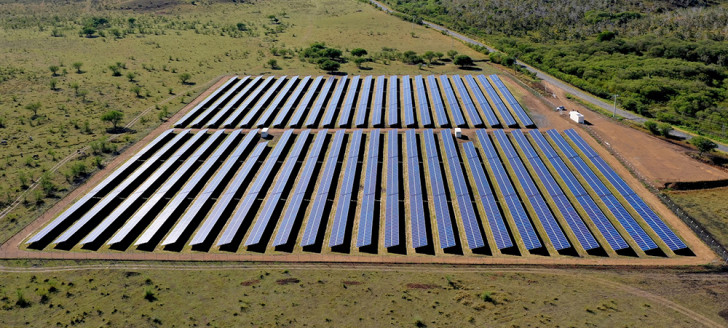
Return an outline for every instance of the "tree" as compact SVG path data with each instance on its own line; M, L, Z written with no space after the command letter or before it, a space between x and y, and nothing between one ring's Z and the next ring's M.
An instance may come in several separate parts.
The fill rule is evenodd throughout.
M87 38L91 38L96 33L96 29L94 27L90 26L84 26L81 31L81 34L85 35Z
M353 56L360 57L367 55L368 53L365 49L361 48L356 48L351 50L351 53Z
M717 144L715 143L711 140L701 136L696 136L689 140L689 142L693 145L699 150L701 156L704 152L709 152L717 148Z
M428 61L428 65L430 65L432 64L434 59L436 56L434 52L432 51L427 51L421 56Z
M276 59L270 59L269 61L268 59L267 66L270 67L272 69L277 69L281 68L279 67Z
M319 64L320 69L324 70L328 72L335 72L339 70L340 66L341 65L337 62L329 59L322 60Z
M86 97L88 94L88 90L79 90L76 92L77 96L78 96L82 98L82 102L86 102Z
M33 112L33 118L37 117L38 110L41 108L41 103L39 102L34 102L36 103L31 103L26 105L25 108Z
M455 50L451 50L447 52L447 54L453 61L455 57L455 56L459 53Z
M137 85L133 85L129 90L135 93L137 97L141 98L141 87Z
M110 122L112 125L113 130L117 130L119 124L123 118L124 114L122 112L115 110L114 110L104 113L101 118L103 122Z
M368 59L360 57L358 57L354 59L354 62L358 69L359 67L359 69L363 68L363 64L368 61Z
M121 67L117 65L110 65L109 68L112 72L112 76L121 76Z
M453 63L458 66L462 68L468 67L470 66L474 66L474 64L473 59L466 55L457 55L454 59Z
M59 71L60 67L56 65L51 65L50 67L49 65L49 69L52 73L52 76L56 76L58 75L57 72Z
M80 95L79 94L79 90L80 86L79 83L75 82L72 82L70 85L71 88L74 89L76 96Z
M441 52L436 52L434 53L436 58L439 60L441 60L444 56L445 55Z
M74 62L72 65L75 70L76 68L77 73L79 74L84 73L81 70L81 68L83 64L82 62Z
M50 87L53 91L57 90L57 88L58 80L55 78L51 78L49 82Z
M181 73L179 76L179 78L182 84L188 84L190 79L192 77L190 73Z
M133 82L135 81L136 73L132 72L128 72L126 75L127 79L128 77L129 82Z

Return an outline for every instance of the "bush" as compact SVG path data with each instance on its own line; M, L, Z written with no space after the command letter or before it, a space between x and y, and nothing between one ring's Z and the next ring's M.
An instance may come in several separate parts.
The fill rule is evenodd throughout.
M651 120L649 120L645 122L644 125L651 133L656 135L659 134L659 129L658 131L657 123Z
M701 136L696 136L689 140L689 142L693 145L699 150L701 156L704 152L709 152L717 148L717 144L715 143L711 140Z
M350 51L353 56L360 57L367 55L368 53L365 49L361 48L356 48Z
M335 72L339 70L340 66L341 65L337 62L329 59L325 59L319 63L319 68L328 72Z
M105 113L101 116L102 121L109 122L111 123L114 130L116 130L124 115L122 112L116 110L112 110Z
M657 125L657 129L659 132L659 134L665 137L669 137L671 130L672 132L672 127L670 124L666 123L660 123Z
M453 63L458 66L462 68L473 66L474 66L474 64L473 59L466 55L459 55L454 58L454 59Z
M192 77L190 73L181 73L179 76L180 82L183 84L188 84L191 82L189 82L191 78Z

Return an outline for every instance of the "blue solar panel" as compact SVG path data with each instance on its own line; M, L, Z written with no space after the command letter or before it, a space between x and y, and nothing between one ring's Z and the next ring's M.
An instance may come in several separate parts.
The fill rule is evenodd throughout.
M145 216L149 214L155 206L165 203L164 196L171 192L173 187L183 181L184 177L189 171L224 133L222 129L211 135L193 154L185 159L183 164L177 169L155 193L148 198L144 204L135 213L118 231L107 244L114 244L119 242L126 238L133 228L134 229ZM128 201L133 197L134 193L123 202L117 209L122 207ZM164 168L160 167L157 171L158 173ZM174 156L166 161L168 162L175 157ZM143 185L137 189L142 189Z
M416 123L413 102L410 77L405 75L402 79L402 97L403 101L402 106L404 113L405 126L409 127L413 127Z
M192 109L182 118L176 123L175 122L175 127L184 127L188 125L188 121L193 117L198 114L198 112L217 96L221 92L228 86L237 80L238 76L235 76L226 81L224 84L214 91L212 93L199 103Z
M59 237L52 243L59 243L66 242L79 232L108 207L110 203L118 199L126 191L133 186L135 181L142 175L150 171L155 164L157 164L161 157L165 155L177 147L180 142L184 139L190 130L185 130L174 137L171 141L166 144L131 174L126 177L122 182L106 195Z
M338 130L335 135L332 145L329 151L328 157L319 185L308 220L301 242L301 247L309 246L315 244L323 214L329 194L330 189L333 178L336 173L336 168L344 136L345 136L345 130Z
M203 243L208 237L212 229L221 218L223 213L227 210L229 206L234 205L233 200L240 188L244 188L244 184L254 167L258 165L258 161L267 146L267 141L257 145L228 186L228 188L217 198L217 202L192 239L189 245L198 245ZM188 209L188 214L195 209L194 205ZM163 244L167 243L166 239ZM196 215L194 213L190 215Z
M153 149L164 141L175 130L169 129L162 133L135 155L124 163L89 192L62 213L49 224L27 241L27 243L34 243L40 241L53 231L60 225L70 219L75 218L81 215L80 209L94 200L100 192L110 186L116 185L124 177L130 174L134 167L142 157L146 155Z
M429 245L427 235L423 199L422 185L420 177L419 149L417 145L417 136L415 130L406 130L407 154L407 177L409 189L409 201L413 248L417 249Z
M376 80L376 86L374 98L372 106L372 126L381 126L383 122L383 109L384 101L383 97L384 91L385 76L378 76Z
M524 127L533 126L534 124L530 118L508 89L503 83L497 75L494 74L489 76L495 83L501 92L505 97L507 102L510 104L516 115L522 123Z
M456 98L448 78L446 75L441 75L440 78L441 85L444 89L445 93L445 98L452 114L456 126L468 126L463 116L458 102Z
M297 138L296 142L293 147L284 164L280 170L281 175L277 177L276 182L271 192L267 197L261 213L258 217L245 243L245 246L256 245L260 243L263 234L269 224L270 220L281 197L285 190L287 185L291 179L291 175L301 153L308 138L310 131L305 129Z
M340 79L334 92L328 104L327 108L322 124L324 127L328 127L333 126L334 116L339 110L339 105L342 94L345 86L349 76L345 76Z
M400 245L400 218L399 214L400 210L399 205L399 184L400 180L399 167L399 155L398 132L396 129L388 130L387 163L387 179L385 225L385 241L384 245L388 248Z
M517 123L508 109L498 94L484 75L478 75L477 79L485 90L491 102L494 106L502 119L505 126L516 126Z
M235 130L226 137L221 144L212 155L208 157L197 171L185 184L182 188L168 203L164 208L149 225L142 235L138 238L134 245L140 245L148 243L158 232L160 228L164 225L174 212L178 210L182 201L186 199L194 189L202 183L207 182L204 178L213 173L211 169L216 163L222 160L240 134L242 130ZM142 217L148 210L142 207L130 221L138 221L137 216ZM109 243L110 244L120 241L127 236L116 235ZM155 203L155 199L149 199L146 204L151 204ZM166 186L159 189L164 190ZM175 179L169 179L170 182Z
M505 200L506 206L511 214L524 244L528 250L536 249L542 247L542 245L530 221L502 164L495 152L495 150L485 130L480 129L476 132L480 142L486 153L486 157L488 161Z
M248 149L252 142L257 136L257 130L254 130L247 134L235 149L232 155L226 160L207 184L207 187L201 192L190 206L186 213L179 221L174 228L160 245L167 245L176 243L180 237L192 221L194 217L198 215L205 203L214 195L215 191L225 187L228 174L236 163L244 157L243 155L248 153ZM189 195L198 183L206 183L202 180L202 176L199 172L195 176L172 201L171 204L178 204ZM170 218L176 209L168 206L152 224L154 228L159 220L159 227L169 218ZM152 238L153 234L149 228L136 244L146 243ZM220 159L225 153L216 152ZM204 167L206 170L210 168L206 162ZM265 147L265 145L259 146L261 152Z
M480 196L480 201L485 210L487 219L493 234L497 249L505 249L513 246L511 238L498 206L494 195L492 191L481 162L476 150L472 142L464 143L465 153L469 163L471 174L475 181L476 187Z
M350 144L348 157L346 161L346 167L339 192L338 201L330 238L329 246L332 247L343 245L345 237L346 229L353 190L358 164L362 134L362 130L356 130L353 134Z
M428 102L427 91L425 87L424 81L421 75L417 75L419 76L415 76L415 87L417 95L417 104L421 122L423 127L427 127L432 125L432 120L431 116Z
M294 127L299 126L304 115L313 97L316 93L320 84L323 79L323 76L317 76L314 80L309 87L308 90L298 105L297 109L294 113L288 125L290 127Z
M330 89L336 79L333 77L329 77L325 83L322 89L319 94L317 99L313 106L306 122L306 127L314 127L319 117L320 113L325 101L328 96Z
M579 156L568 158L583 178L588 184L597 194L605 204L612 214L616 217L618 221L643 251L654 249L658 247L655 243L614 197L612 194L588 166ZM550 136L563 151L567 147L571 148L560 134L549 133Z
M485 117L488 124L492 127L500 126L501 125L492 109L474 78L470 75L466 75L465 79L473 93L475 100L481 109Z
M358 128L366 125L367 110L369 106L370 91L372 83L372 76L368 76L363 79L361 91L359 97L359 101L357 109L357 114L355 124Z
M192 127L197 127L201 125L203 121L207 121L213 113L217 112L219 106L230 98L230 96L240 91L239 88L246 82L249 77L246 76L237 82L226 92L221 96L211 105L188 125Z
M389 79L389 90L388 97L389 95L388 116L388 125L391 127L399 125L399 112L398 77L396 76L391 76Z
M516 176L530 203L537 215L549 239L556 250L562 250L572 247L564 234L540 193L520 158L517 155L512 157L506 157L514 171ZM501 130L496 130L494 133L502 149L510 149L506 152L515 151L505 133Z
M260 118L256 124L257 127L263 127L268 125L271 117L274 113L278 111L278 107L282 101L288 94L289 91L296 82L298 80L298 76L292 77L278 93L276 97L267 107L266 111L262 114Z
M284 245L288 243L293 226L300 210L301 204L308 189L312 187L310 183L313 172L318 162L328 131L324 129L318 132L314 140L314 144L308 154L306 162L301 174L299 174L299 179L296 188L291 197L291 199L283 217L274 241L273 246L277 246Z
M271 173L275 167L292 134L293 130L287 130L278 140L274 148L266 160L264 166L257 175L253 183L245 193L240 205L233 215L216 246L227 245L232 243L234 238L250 212L254 213L258 212L258 208L252 208L254 202L258 199L258 195L268 186L271 178Z
M628 248L629 246L609 220L606 217L566 165L542 135L537 130L531 130L530 134L540 148L544 153L549 161L554 167L557 173L565 183L569 191L573 194L577 201L577 203L583 207L587 214L612 249L617 250Z
M351 80L348 89L347 93L346 98L341 109L340 108L341 115L339 121L339 128L347 125L350 123L351 113L353 107L356 100L356 91L357 91L360 79L360 76L354 76Z
M522 162L515 151L505 133L501 130L496 130L494 133L497 140L506 155L507 160L510 162L515 174L529 201L535 211L555 249L559 250L568 248L571 246L552 215L536 186Z
M556 205L558 210L562 215L584 250L589 250L600 247L598 243L579 216L553 177L539 157L534 149L520 130L514 130L511 134L517 142L522 150L526 155L526 157L536 172L544 186Z
M476 108L461 78L457 75L452 76L453 82L458 93L463 103L464 107L470 118L471 123L475 126L481 126L484 124L480 118Z
M438 85L436 81L436 77L432 75L427 77L427 83L429 88L432 104L440 127L447 126L449 125L449 121L445 109L440 93Z
M256 86L263 77L262 76L258 76L248 83L245 86L242 90L236 93L234 97L229 100L217 113L214 117L208 120L205 125L207 127L218 127L223 119L230 111L232 107L238 104L243 97L247 96L250 91Z
M434 136L433 131L429 129L424 132L425 147L427 154L427 159L432 192L438 229L438 235L440 239L440 245L443 249L456 246L456 242L453 229L447 202L447 195L444 188L444 182L440 166L440 161Z
M369 146L365 174L364 189L363 198L361 204L361 210L358 234L356 246L359 247L370 246L372 242L373 220L375 212L375 204L378 171L380 133L378 129L374 129L370 134Z
M485 242L481 233L479 224L475 214L469 192L461 166L457 151L457 147L455 144L450 130L443 130L441 134L445 147L446 156L449 164L449 168L453 182L455 193L457 197L460 211L460 215L468 243L469 249L477 249L485 246Z
M245 111L249 109L250 105L255 101L257 101L259 94L264 91L270 82L273 81L274 77L270 76L263 81L234 111L230 115L222 124L224 127L231 128L235 127L235 122L242 116Z
M266 92L256 103L244 117L242 121L238 125L238 127L249 128L253 125L253 121L260 111L265 106L272 95L278 91L278 89L283 83L286 80L287 76L283 76L278 78L274 83Z
M284 121L288 115L291 110L293 106L299 99L300 95L306 87L311 76L305 76L301 81L278 113L276 117L273 122L273 126L279 128L284 126Z
M664 242L672 251L687 248L687 246L657 215L611 167L572 129L564 131L567 135L589 158L592 163L607 179L612 185L627 201L637 213Z

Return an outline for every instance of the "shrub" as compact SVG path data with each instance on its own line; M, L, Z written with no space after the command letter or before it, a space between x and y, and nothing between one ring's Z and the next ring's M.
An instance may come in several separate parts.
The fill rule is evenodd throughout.
M715 143L711 140L701 136L696 136L689 140L689 142L693 145L699 150L701 156L704 152L709 152L717 148L717 144Z
M183 84L188 84L190 81L191 77L192 77L190 73L181 73L179 76L180 82Z
M466 55L459 55L457 56L456 56L453 62L456 65L462 68L473 66L474 64L473 59Z
M112 110L107 112L102 115L101 119L105 122L110 122L112 125L112 127L115 131L118 127L119 122L120 123L123 118L124 114L121 112L116 110Z
M667 138L672 130L672 126L670 124L666 123L660 123L657 125L657 129L659 132L659 134Z
M367 55L368 53L365 49L361 48L355 48L350 51L353 56L360 57Z
M340 66L341 65L337 62L329 59L324 59L326 60L322 60L319 64L319 68L325 71L330 72L335 72L339 70Z
M657 128L658 124L657 123L651 120L649 120L644 123L645 128L646 128L653 134L657 134L659 133L658 126Z

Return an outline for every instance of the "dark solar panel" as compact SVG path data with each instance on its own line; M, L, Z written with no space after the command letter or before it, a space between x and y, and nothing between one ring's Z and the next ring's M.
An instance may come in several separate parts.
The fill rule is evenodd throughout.
M415 77L415 88L417 96L417 100L418 110L420 117L421 122L423 127L427 127L432 125L432 120L429 107L428 101L427 92L423 78L420 74Z
M417 145L417 136L415 130L406 130L407 154L407 176L410 200L409 201L413 248L420 248L429 245L427 235L423 199L422 184L420 176L419 149Z
M316 93L320 84L323 79L323 76L317 76L311 84L303 98L298 105L297 108L288 124L289 127L295 127L300 125L304 115L313 97Z
M286 102L280 110L276 116L273 122L273 127L279 128L284 126L284 121L292 109L294 104L299 101L301 94L308 84L308 81L310 81L311 76L305 76L301 81Z
M489 76L495 83L510 105L516 115L523 125L524 127L533 126L534 124L530 118L525 111L497 75L494 74Z
M358 128L366 125L367 110L369 106L370 91L372 83L372 76L368 76L363 79L361 91L359 95L359 101L357 109L357 114L355 124Z
M339 121L339 128L347 125L350 123L351 115L354 104L356 101L356 91L357 91L360 79L360 76L354 76L351 80L348 89L345 100L341 109L340 108L341 115Z
M298 76L295 76L288 80L288 81L282 89L278 93L275 99L268 105L266 110L261 116L256 124L257 127L264 127L268 125L271 118L273 114L279 110L278 106L288 94L289 91L292 87L298 80Z
M484 75L478 75L477 79L485 90L492 104L500 115L502 122L506 126L516 126L517 123L508 109L498 94Z
M286 210L272 246L278 246L288 244L293 225L300 211L301 205L305 195L309 189L313 187L311 183L313 172L316 166L328 132L327 130L321 130L316 135L312 149L308 152L308 156L295 190L292 195L288 206Z
M427 159L433 197L438 229L438 235L440 239L440 246L444 249L456 246L456 242L453 229L447 201L447 195L444 188L444 182L440 166L440 161L434 136L433 131L428 129L424 133L425 147L427 154Z
M469 117L471 122L475 126L482 126L483 123L471 98L462 80L457 74L452 77L453 82L463 104L463 106Z
M474 96L477 103L484 115L488 124L492 127L500 126L501 125L491 107L488 103L482 91L475 80L471 75L466 75L465 79L468 85L472 91Z
M260 93L264 91L267 87L275 78L271 76L267 78L251 93L245 99L230 115L223 123L222 126L229 128L233 128L235 126L235 122L247 111L254 102L258 100Z
M336 168L343 141L345 134L345 130L338 130L335 135L331 146L329 152L325 167L321 175L321 180L319 184L305 230L301 242L301 247L309 246L316 243L318 233L323 214L329 194L330 189L333 177L336 173Z
M364 187L363 198L361 204L361 212L360 216L358 234L356 246L359 247L370 246L372 243L373 222L375 211L379 209L375 207L375 203L376 191L378 183L377 177L378 173L380 134L379 130L375 129L370 133L369 144L366 160L366 169L364 175Z
M345 76L340 79L334 92L328 104L322 123L323 127L329 127L333 126L334 118L336 113L339 112L339 105L342 94L345 86L349 76Z
M329 246L332 247L343 245L347 226L353 190L358 164L362 134L362 130L357 130L352 134L352 139L350 143L348 157L346 161L346 167L339 192L338 201L331 232Z
M231 84L236 81L238 77L236 75L225 82L225 83L214 91L192 109L182 118L176 123L175 122L175 127L179 128L187 126L189 121L196 115L198 114L200 110L210 103L213 99L227 87Z
M221 123L224 117L228 115L233 106L237 105L243 97L247 96L252 89L262 80L263 76L258 76L248 83L245 86L242 90L238 92L219 110L217 112L214 117L208 120L205 125L207 127L218 127Z
M440 93L438 85L436 81L436 77L432 75L427 77L427 83L429 87L429 94L431 98L433 108L437 118L439 126L445 126L449 125L449 121L445 109Z
M444 90L445 99L452 115L454 120L455 125L461 127L468 126L464 118L460 107L451 85L447 76L442 74L439 78L440 78L440 83Z

